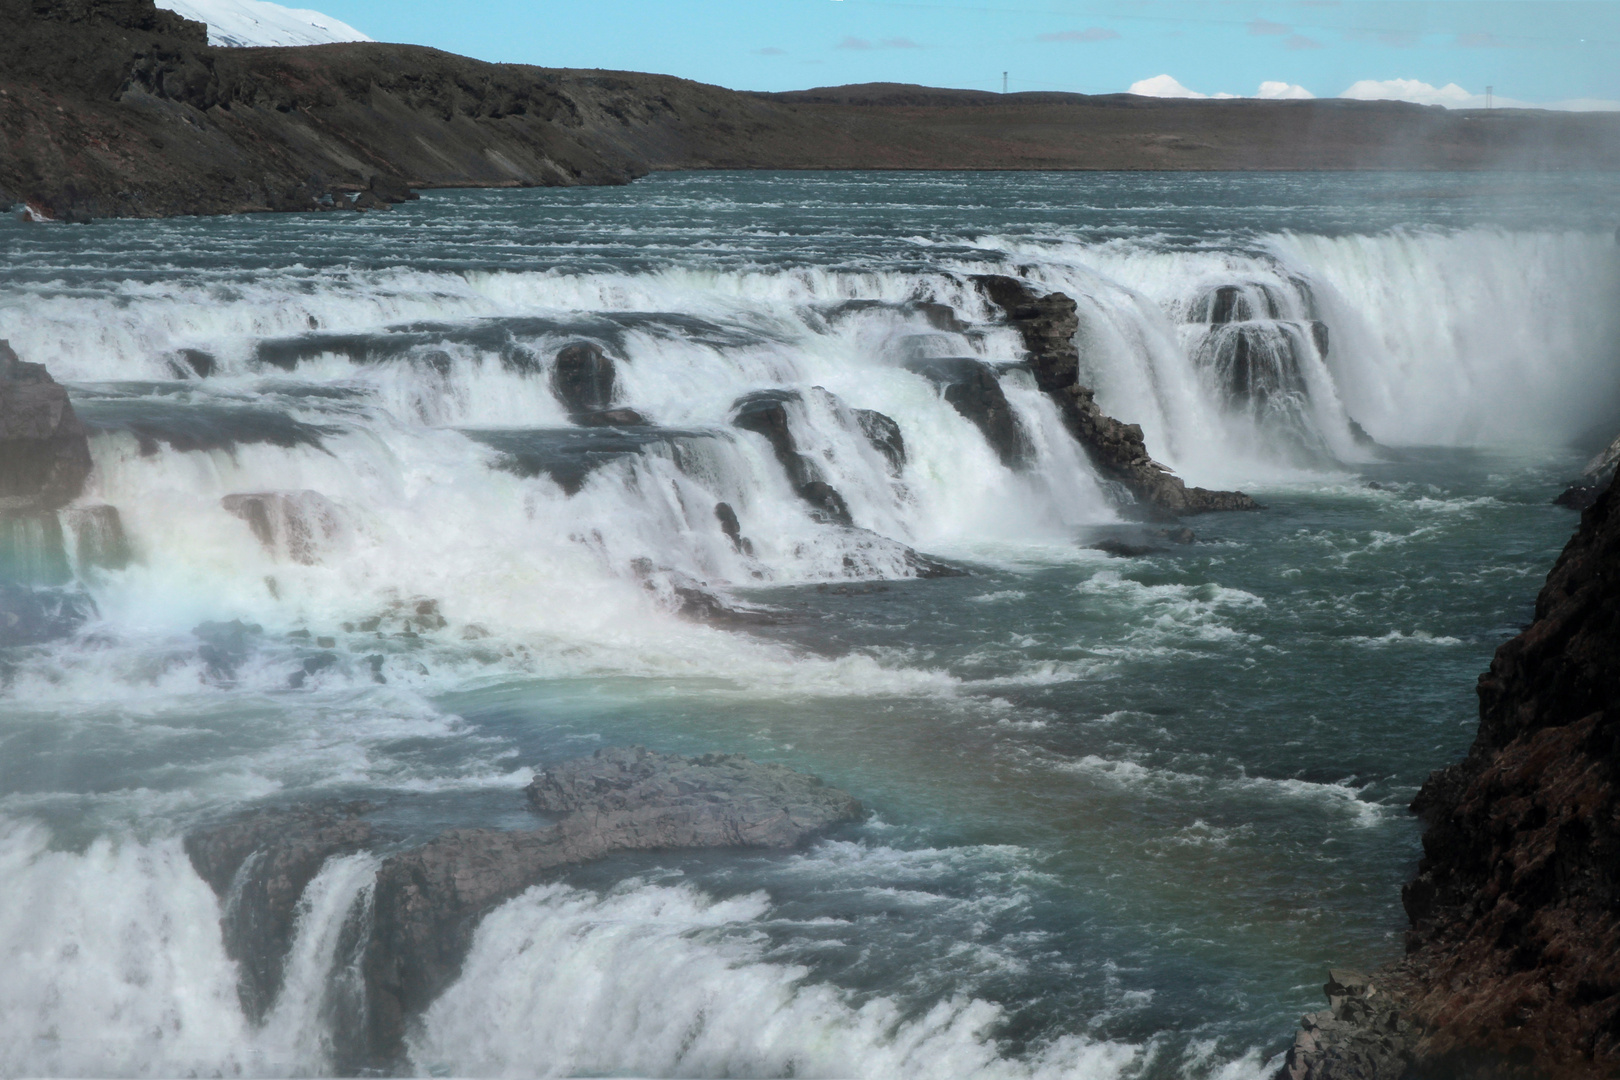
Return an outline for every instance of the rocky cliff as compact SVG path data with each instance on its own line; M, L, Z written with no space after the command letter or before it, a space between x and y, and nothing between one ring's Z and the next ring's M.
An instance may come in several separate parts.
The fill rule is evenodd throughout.
M777 95L741 93L665 76L489 64L427 48L366 42L265 49L210 48L204 28L141 0L0 0L0 205L26 200L44 215L61 219L333 208L377 209L404 196L405 187L618 184L652 170L721 168L1212 169L1620 167L1620 116L1499 110L1488 118L1398 103L1194 101L1054 94L1003 95L874 85Z
M1191 487L1148 454L1142 427L1107 416L1096 403L1093 389L1080 383L1080 356L1074 339L1079 327L1077 301L1061 292L1041 294L1024 282L1002 275L977 275L972 280L1005 315L1009 325L1020 333L1035 382L1056 404L1068 430L1087 452L1100 476L1121 486L1133 502L1150 516L1176 516L1218 511L1256 510L1262 508L1248 494Z
M1311 1016L1288 1061L1293 1080L1414 1076L1524 1077L1612 1077L1620 1074L1620 496L1611 485L1587 510L1538 597L1533 624L1499 649L1479 684L1480 726L1466 759L1432 774L1412 806L1428 823L1418 875L1402 892L1411 925L1405 960L1373 978L1393 1007L1330 1010L1338 1028L1325 1028Z

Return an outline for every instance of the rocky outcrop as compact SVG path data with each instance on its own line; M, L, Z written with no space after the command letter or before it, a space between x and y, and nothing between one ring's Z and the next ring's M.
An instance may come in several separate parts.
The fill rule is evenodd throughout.
M358 804L269 811L187 836L184 846L197 872L226 903L221 920L226 951L239 965L238 990L245 1014L257 1021L265 1016L282 986L284 964L293 941L298 905L307 887L330 857L360 851L372 843L375 829L359 815L366 807Z
M338 507L317 491L298 491L233 494L223 497L221 503L223 509L246 522L253 534L271 555L304 565L314 565L319 562L322 550L342 536L346 525Z
M73 578L59 509L79 496L92 467L87 435L64 389L51 378L43 365L22 362L6 341L0 340L0 648L41 643L69 635L95 614L95 604L83 592L61 589Z
M1373 979L1393 985L1403 1024L1417 1034L1410 1044L1411 1076L1464 1076L1483 1079L1612 1077L1620 1071L1620 501L1611 487L1583 513L1581 526L1558 560L1537 600L1534 623L1501 647L1479 682L1480 725L1468 757L1431 775L1412 805L1427 823L1419 872L1401 896L1410 920L1406 958ZM1340 1066L1320 1066L1309 1076L1344 1080L1391 1075L1357 1066L1348 1048L1362 1045L1359 1033L1321 1028L1317 1049Z
M616 388L616 373L614 361L606 355L599 345L592 342L576 342L561 349L555 359L551 375L551 384L554 392L573 417L597 417L611 408ZM599 423L591 426L606 426Z
M962 416L978 427L1002 464L1011 470L1026 466L1031 455L1030 445L1007 399L994 370L987 364L977 359L958 357L929 357L906 361L906 368L926 378L938 388L944 398Z
M6 341L0 341L0 511L51 511L77 498L92 467L86 433L69 400L66 390L52 379L43 365L22 362Z
M855 409L854 413L860 428L870 445L885 458L890 474L894 476L900 475L906 463L906 450L901 430L897 422L888 416L875 410Z
M788 405L803 400L799 390L765 390L755 392L738 399L732 406L732 422L736 427L762 435L767 441L797 494L810 505L815 516L825 522L849 527L853 524L847 505L839 492L826 481L820 469L812 459L799 451L789 422Z
M1620 464L1620 437L1619 436L1602 451L1591 459L1584 468L1581 476L1554 500L1555 504L1582 511L1592 505L1612 481Z
M624 747L540 772L525 791L532 809L555 818L555 824L531 830L457 829L382 859L371 894L368 936L360 948L365 1000L358 1047L340 1048L339 1057L358 1068L387 1070L400 1062L407 1024L456 978L478 922L488 911L562 868L623 851L729 846L787 849L862 813L857 800L806 775L736 755L677 756ZM360 805L269 811L190 834L185 846L198 872L224 901L227 947L242 966L242 998L251 1016L262 1016L279 986L300 897L328 858L382 845Z
M1079 353L1073 339L1079 328L1076 301L1061 292L1041 294L1020 280L1001 275L978 275L972 278L988 299L1005 313L1008 322L1021 336L1037 385L1055 401L1068 429L1086 451L1100 475L1121 485L1137 503L1156 513L1174 515L1261 509L1258 503L1244 493L1191 488L1148 454L1140 425L1123 423L1105 414L1095 401L1094 391L1079 382Z
M1330 1008L1305 1016L1276 1080L1402 1080L1412 1063L1418 1033L1400 998L1358 972L1335 968L1324 988Z

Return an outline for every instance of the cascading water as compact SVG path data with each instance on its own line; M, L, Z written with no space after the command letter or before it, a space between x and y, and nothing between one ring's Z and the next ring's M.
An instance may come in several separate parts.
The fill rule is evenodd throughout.
M795 856L642 856L535 888L484 919L461 977L411 1028L412 1068L468 1074L1245 1076L1259 1073L1327 963L1392 948L1394 891L1414 843L1400 808L1443 749L1466 742L1468 681L1517 614L1564 526L1543 496L1573 437L1613 419L1620 253L1574 204L1437 219L1422 198L1361 200L1349 178L1185 178L1167 195L1116 177L737 177L659 177L621 190L439 194L385 215L0 227L9 255L0 337L69 386L96 462L84 494L64 511L0 518L5 577L57 602L67 637L0 652L0 1073L305 1075L357 1070L357 927L367 916L375 854L336 857L308 887L274 997L245 1004L221 924L232 913L191 868L176 836L247 806L365 798L399 838L527 821L514 793L541 763L633 741L682 752L741 751L819 772L876 808L869 823ZM1191 484L1254 490L1271 510L1191 521L1201 541L1180 550L1121 503L1025 366L1020 339L970 279L989 270L1077 300L1082 382ZM1127 528L1147 555L1115 562L1084 545Z

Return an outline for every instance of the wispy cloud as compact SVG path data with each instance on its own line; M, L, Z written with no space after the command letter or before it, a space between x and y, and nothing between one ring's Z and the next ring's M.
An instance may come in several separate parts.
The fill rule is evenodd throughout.
M1303 35L1293 34L1284 41L1284 47L1290 50L1300 50L1317 49L1325 47L1322 43Z
M1488 32L1474 32L1457 34L1454 44L1463 47L1487 48L1504 47L1504 43Z
M786 50L773 46L753 50L755 55L766 56L782 56L787 55Z
M1117 39L1121 36L1117 31L1107 28L1094 27L1083 30L1072 30L1041 34L1037 39L1042 42L1096 42Z
M1262 36L1279 36L1291 33L1293 28L1289 25L1271 21L1261 18L1257 18L1248 23L1248 31L1251 35Z
M902 37L888 38L876 43L862 38L851 36L846 36L837 44L837 48L846 50L865 51L882 48L893 49L919 49L923 46L908 38Z

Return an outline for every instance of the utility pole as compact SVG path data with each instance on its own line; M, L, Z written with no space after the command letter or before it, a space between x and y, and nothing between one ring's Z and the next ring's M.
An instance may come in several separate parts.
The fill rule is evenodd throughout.
M1002 93L1005 94L1008 92L1008 72L1004 71L1003 74L1003 82Z
M1488 85L1486 88L1487 110L1491 110L1493 107L1493 87Z

